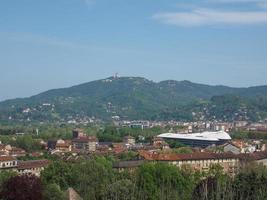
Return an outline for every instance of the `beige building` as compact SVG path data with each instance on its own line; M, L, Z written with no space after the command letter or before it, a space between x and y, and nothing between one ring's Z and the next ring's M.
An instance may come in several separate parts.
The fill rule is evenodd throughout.
M84 137L76 138L72 140L73 148L73 149L78 150L84 151L95 152L96 150L97 142L97 138L93 136L87 136L89 137Z
M239 162L239 158L235 155L231 153L210 153L202 152L189 154L161 153L146 151L140 151L139 154L141 158L147 161L153 161L166 162L166 163L174 165L181 168L182 167L190 167L192 170L207 171L212 167L210 166L219 165L222 167L224 172L233 175L238 172Z

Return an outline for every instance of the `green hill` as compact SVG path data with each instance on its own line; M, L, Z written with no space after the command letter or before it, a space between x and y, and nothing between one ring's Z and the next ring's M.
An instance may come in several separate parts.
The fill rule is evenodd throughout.
M189 81L180 81L168 80L157 83L140 77L127 77L115 78L112 77L104 79L90 82L68 88L51 90L28 98L9 100L0 103L0 120L7 120L9 119L18 120L54 121L77 119L91 117L107 120L114 116L119 116L124 119L144 119L165 120L174 119L178 120L209 119L216 119L227 120L244 119L257 120L267 118L267 86L263 86L246 88L234 88L223 86L212 86L193 83Z

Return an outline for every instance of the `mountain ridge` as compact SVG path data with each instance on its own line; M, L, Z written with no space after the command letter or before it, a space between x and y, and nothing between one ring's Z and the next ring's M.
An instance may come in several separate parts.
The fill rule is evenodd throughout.
M220 85L211 85L195 83L187 80L180 81L172 80L168 80L156 82L140 77L110 77L89 82L69 87L49 90L30 97L7 100L0 102L0 120L14 119L15 120L45 120L52 121L86 117L96 117L102 119L109 119L116 114L124 119L164 119L195 120L203 118L207 119L230 120L235 120L233 114L239 115L243 119L250 119L255 118L241 112L248 113L253 112L257 114L257 120L264 119L267 112L267 107L265 110L265 103L267 106L267 86L237 87L232 87ZM227 112L225 117L218 113L230 108L223 108L226 106L231 107L231 104L239 104L233 107L230 114ZM194 117L191 113L197 113ZM221 109L214 109L214 106ZM53 107L46 106L53 105Z

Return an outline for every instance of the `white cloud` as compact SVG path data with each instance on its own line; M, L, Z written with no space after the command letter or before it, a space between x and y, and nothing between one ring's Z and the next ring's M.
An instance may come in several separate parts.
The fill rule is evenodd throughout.
M159 13L154 15L153 18L154 19L166 24L181 26L192 26L213 25L222 24L237 25L241 25L260 24L267 23L267 12L259 11L253 11L249 12L249 11L244 12L236 11L221 11L205 9L196 9L189 12L173 12Z

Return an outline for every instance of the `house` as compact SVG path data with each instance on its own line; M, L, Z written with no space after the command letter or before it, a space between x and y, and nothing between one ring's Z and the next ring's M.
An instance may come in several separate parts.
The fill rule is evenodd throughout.
M42 170L50 164L50 161L46 160L31 160L29 161L18 161L17 166L17 170L19 174L31 174L39 177Z
M87 137L82 137L76 138L72 140L73 149L84 151L93 152L97 151L96 150L97 142L97 138L94 136L85 136Z
M10 145L8 145L0 144L0 154L3 155L7 155L17 157L26 156L26 152L25 150L21 148L13 147Z
M39 157L43 156L43 153L41 152L36 152L38 151L34 152L33 152L29 154L31 156L36 158Z
M241 153L241 149L233 144L231 143L227 143L222 146L223 147L223 151L226 152L230 152L234 154L240 154Z
M9 150L11 150L11 146L10 145L0 144L0 151L1 153L0 154L3 155L9 155Z
M0 156L0 170L5 169L16 169L17 165L17 159L15 157L11 156Z
M135 138L129 135L127 137L126 135L123 139L123 143L127 146L134 146L135 144Z
M259 152L249 153L244 153L237 156L239 156L240 164L241 166L245 166L248 162L252 162L251 161L264 166L267 167L267 151L263 151Z
M232 140L231 143L232 144L240 149L241 153L252 153L256 151L256 145L253 145L246 142L242 140Z
M11 147L13 148L9 151L9 155L12 156L17 157L21 157L26 156L26 151L24 149L15 147Z
M72 146L71 141L59 139L57 140L49 140L47 144L48 146L48 150L51 151L52 154L57 153L61 153L70 152L72 150Z
M72 149L71 141L69 141L60 139L58 140L57 141L55 146L55 150L59 151L60 152L70 152Z
M156 148L167 149L169 149L169 147L168 143L165 142L163 138L158 137L154 137L152 141L152 146Z

